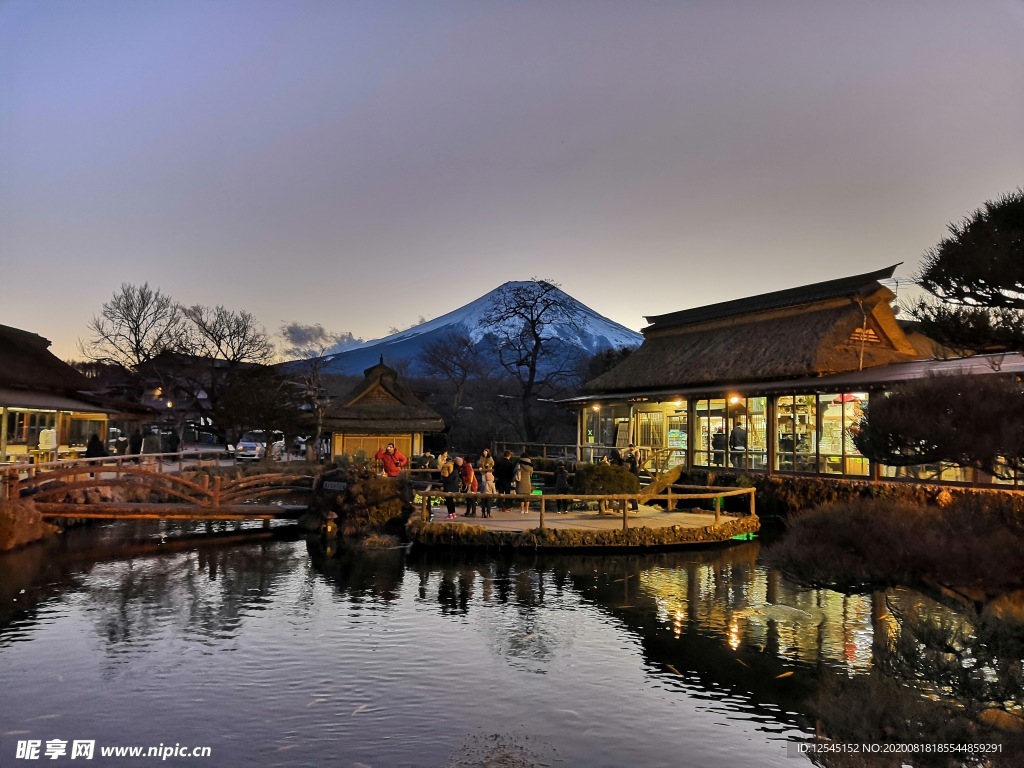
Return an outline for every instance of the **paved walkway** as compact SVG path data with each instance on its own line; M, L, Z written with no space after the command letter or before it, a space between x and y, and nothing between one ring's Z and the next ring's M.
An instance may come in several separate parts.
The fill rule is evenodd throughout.
M432 522L456 525L475 525L498 531L515 532L533 529L539 527L539 511L535 505L527 515L520 514L518 510L505 512L493 511L491 518L481 518L479 508L476 517L464 517L464 506L457 506L457 519L447 520L445 506L432 507ZM638 512L629 514L629 528L659 528L677 526L697 528L713 525L715 521L714 512L668 512L658 507L641 505ZM622 513L600 514L594 510L574 510L561 515L546 509L544 523L546 528L589 530L622 530ZM722 513L721 522L728 522L736 517Z

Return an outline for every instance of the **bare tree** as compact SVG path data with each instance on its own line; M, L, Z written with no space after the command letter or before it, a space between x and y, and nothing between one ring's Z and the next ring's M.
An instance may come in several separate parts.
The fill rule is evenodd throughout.
M568 345L558 343L562 334L579 333L582 319L580 307L552 281L532 279L528 282L506 284L496 292L481 327L490 338L499 363L518 385L524 439L529 442L537 441L543 426L537 414L537 397L550 397L561 390L571 379L579 363L579 354Z
M88 327L93 337L87 342L79 342L80 350L90 361L116 364L128 369L133 369L164 352L179 352L183 350L188 336L188 323L181 310L171 297L152 287L146 282L141 287L124 283L108 302L103 304L100 314L93 317Z
M266 332L251 313L244 311L231 311L219 305L213 308L195 305L181 311L191 324L191 334L192 353L198 356L226 362L230 365L239 363L266 364L274 357L274 348Z
M471 378L477 378L482 375L483 369L480 353L467 332L453 331L427 344L422 350L418 359L426 373L448 381L453 387L452 404L452 418L449 424L449 440L454 446L454 436L457 430L462 402L466 392L466 386Z
M314 417L314 435L306 443L306 458L311 460L322 438L324 418L329 399L327 395L324 379L325 368L329 361L328 352L339 344L354 338L351 333L338 333L325 330L321 324L307 325L292 323L282 327L280 332L286 343L283 354L294 361L288 368L300 385L300 394L303 405Z

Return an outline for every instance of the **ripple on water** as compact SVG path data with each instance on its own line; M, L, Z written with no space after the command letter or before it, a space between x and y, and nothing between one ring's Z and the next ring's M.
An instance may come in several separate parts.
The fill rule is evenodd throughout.
M538 567L498 575L501 564L476 565L460 570L377 566L371 557L358 568L325 576L311 568L302 543L276 543L269 547L104 564L83 576L80 592L66 592L0 632L0 658L10 694L25 704L24 718L57 714L69 727L115 743L208 743L222 755L238 756L237 765L310 765L343 753L347 764L463 766L482 764L523 765L675 765L683 753L704 764L757 765L793 727L792 713L755 704L750 696L696 675L657 623L654 609L622 596L624 581L602 580L615 597L577 587L566 567L557 575ZM9 727L41 734L49 720ZM737 758L736 741L743 741L748 756ZM637 734L642 734L642 759L637 759ZM41 666L54 671L54 678L37 674Z

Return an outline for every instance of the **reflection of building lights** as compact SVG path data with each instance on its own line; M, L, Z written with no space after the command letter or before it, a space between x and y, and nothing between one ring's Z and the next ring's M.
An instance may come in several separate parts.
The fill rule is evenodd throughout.
M728 639L728 643L731 649L736 651L740 644L740 637L738 624L736 620L732 620L729 626Z
M673 630L675 639L679 639L682 633L685 617L682 611L676 610L673 616Z
M166 406L169 410L170 409L173 407L173 402L169 400L166 402Z

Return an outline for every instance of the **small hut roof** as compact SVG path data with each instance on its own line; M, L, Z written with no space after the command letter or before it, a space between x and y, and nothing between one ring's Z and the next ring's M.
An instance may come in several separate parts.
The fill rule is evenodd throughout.
M399 380L397 372L384 364L382 357L380 363L365 370L363 381L328 407L324 421L334 429L343 427L373 434L400 431L418 432L437 431L443 429L444 423L440 415L419 400L407 386Z
M71 392L94 389L92 382L72 367L58 358L49 351L50 341L36 334L0 324L0 386L22 389L57 392Z

